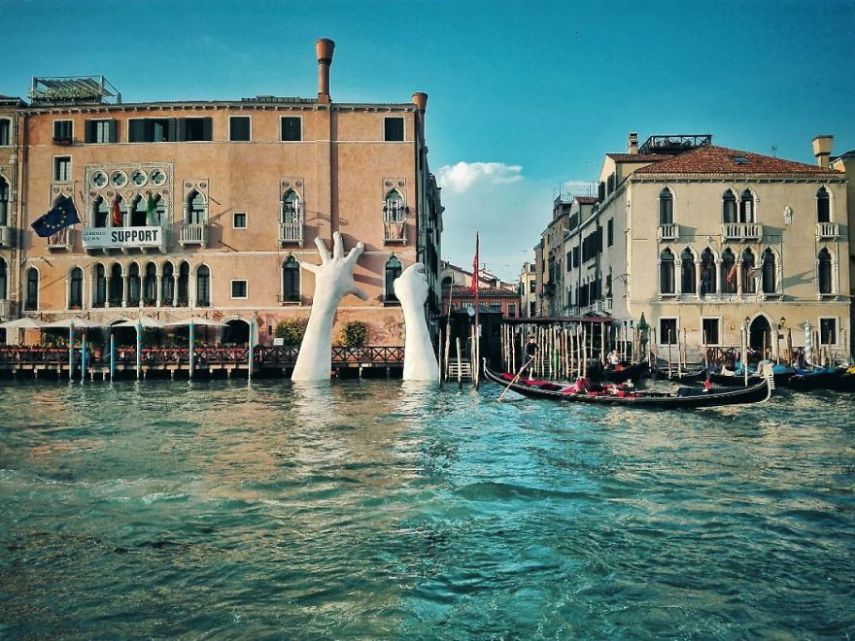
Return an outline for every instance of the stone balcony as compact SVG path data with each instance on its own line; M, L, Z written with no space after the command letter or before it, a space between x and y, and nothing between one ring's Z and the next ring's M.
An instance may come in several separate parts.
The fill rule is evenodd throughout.
M763 236L763 225L758 223L724 223L722 226L722 238L725 240L741 241L760 240Z

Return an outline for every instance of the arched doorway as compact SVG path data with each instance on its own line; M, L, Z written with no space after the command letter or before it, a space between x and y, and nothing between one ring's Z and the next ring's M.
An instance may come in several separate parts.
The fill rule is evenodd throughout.
M249 343L249 333L250 329L249 325L246 321L239 319L235 319L226 322L226 326L224 329L223 342L227 343L240 345Z
M136 344L136 328L131 326L115 326L125 321L122 318L109 322L108 330L105 334L106 348L109 349L109 337L111 333L115 338L115 344L117 348L122 347L134 347Z
M773 339L771 332L771 325L764 315L760 315L751 322L749 330L749 347L760 354L764 354L764 349L770 349L772 345Z

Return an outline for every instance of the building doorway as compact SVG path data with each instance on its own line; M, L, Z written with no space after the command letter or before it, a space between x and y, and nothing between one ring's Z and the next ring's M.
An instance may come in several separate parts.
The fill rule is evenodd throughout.
M226 326L224 329L223 342L231 344L244 345L249 343L249 336L250 328L248 322L238 319L226 321Z
M755 351L763 357L770 357L771 353L772 336L770 323L764 315L760 315L751 322L749 330L749 345L751 349ZM765 353L768 348L770 350L769 354Z

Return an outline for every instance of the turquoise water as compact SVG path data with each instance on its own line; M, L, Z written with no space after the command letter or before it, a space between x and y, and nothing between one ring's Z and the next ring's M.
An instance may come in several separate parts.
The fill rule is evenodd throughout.
M345 381L299 388L286 381L147 382L106 384L3 383L0 387L0 639L262 639L304 640L757 639L794 640L855 638L855 401L838 395L781 395L766 405L695 412L651 412L552 405L544 401L494 402L500 388L486 385L480 394L403 385L398 381Z

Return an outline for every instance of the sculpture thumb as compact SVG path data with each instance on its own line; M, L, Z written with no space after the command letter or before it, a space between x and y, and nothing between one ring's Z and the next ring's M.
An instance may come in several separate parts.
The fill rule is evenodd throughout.
M349 289L348 292L356 296L363 301L368 300L368 295L359 287L355 285Z

